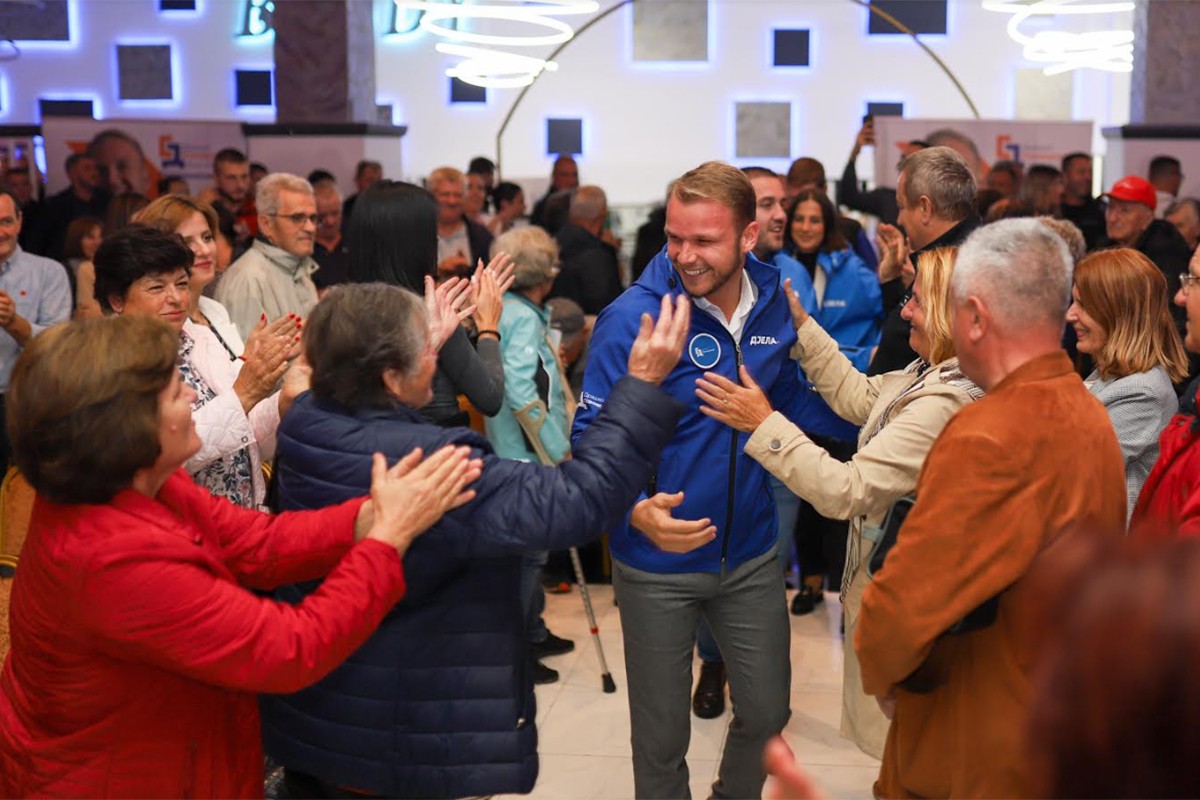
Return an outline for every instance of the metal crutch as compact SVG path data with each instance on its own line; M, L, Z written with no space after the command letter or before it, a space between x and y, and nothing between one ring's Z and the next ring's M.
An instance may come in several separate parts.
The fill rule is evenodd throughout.
M578 585L601 669L603 693L614 693L616 689L615 683L607 665L599 635L599 632L577 548L570 547L569 552Z

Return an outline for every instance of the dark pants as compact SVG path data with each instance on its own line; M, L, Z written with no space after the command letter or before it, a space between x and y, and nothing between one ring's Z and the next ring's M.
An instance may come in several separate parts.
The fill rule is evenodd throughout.
M840 587L845 562L848 521L831 519L821 516L812 505L802 499L795 527L796 550L802 582L807 578L823 575L826 589L837 591ZM813 440L829 452L831 456L842 462L850 461L857 449L854 444L826 438L813 436Z

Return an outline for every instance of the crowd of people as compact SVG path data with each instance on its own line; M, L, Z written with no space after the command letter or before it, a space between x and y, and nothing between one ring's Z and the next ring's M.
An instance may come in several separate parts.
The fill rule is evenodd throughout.
M377 161L357 165L354 196L343 198L330 171L274 174L231 147L215 154L212 185L196 193L169 175L151 192L121 131L106 131L64 164L71 186L42 202L25 172L10 170L0 191L0 452L38 494L10 597L10 648L0 673L0 796L256 796L264 791L264 753L275 766L273 797L452 797L530 792L539 774L533 686L560 679L550 659L575 647L545 627L543 573L551 553L606 537L624 644L636 796L688 797L690 716L717 717L733 702L713 797L760 797L770 771L777 796L820 796L777 738L791 717L791 621L838 594L844 624L842 735L881 761L877 797L1187 795L1197 754L1182 741L1157 749L1152 726L1186 713L1190 607L1200 555L1184 538L1200 528L1200 256L1200 202L1180 196L1181 162L1165 155L1093 198L1092 155L1072 152L1058 164L985 163L972 140L949 128L905 144L893 187L863 188L854 161L875 138L868 119L833 192L819 160L798 158L786 173L709 161L678 176L641 231L627 265L601 186L582 183L574 157L557 156L546 193L533 204L485 158L432 170L424 186L389 180ZM1117 660L1115 700L1097 658ZM1114 772L1114 752L1135 768Z

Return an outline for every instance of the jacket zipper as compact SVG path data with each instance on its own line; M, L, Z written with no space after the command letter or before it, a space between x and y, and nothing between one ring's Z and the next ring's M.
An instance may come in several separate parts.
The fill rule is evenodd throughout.
M727 562L729 537L734 520L736 479L736 467L738 451L738 430L731 427L730 433L729 470L727 516L722 538L721 559L721 572L724 576ZM734 340L735 362L736 366L734 380L738 379L738 373L742 364L742 353L738 342Z

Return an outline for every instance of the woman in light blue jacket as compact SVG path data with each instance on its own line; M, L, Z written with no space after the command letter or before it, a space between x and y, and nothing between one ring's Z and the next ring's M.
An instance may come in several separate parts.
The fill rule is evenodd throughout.
M1073 300L1066 317L1077 335L1079 352L1091 355L1097 367L1085 381L1090 391L1105 405L1113 424L1126 463L1127 519L1131 515L1142 486L1159 454L1159 436L1179 408L1173 385L1186 378L1187 360L1181 339L1169 311L1166 280L1159 269L1145 255L1128 247L1100 251L1083 259L1074 270Z
M555 465L569 456L571 413L556 350L550 338L550 311L544 305L558 271L558 246L542 228L528 227L508 231L493 242L492 253L507 253L513 265L513 284L504 297L498 332L504 376L504 401L497 415L485 419L487 436L500 457ZM542 568L548 559L546 550L526 552L521 565L521 593L531 647L536 659L573 650L573 643L549 633L542 618L544 595L540 584ZM534 667L534 682L549 683L557 680L557 672L537 660Z

